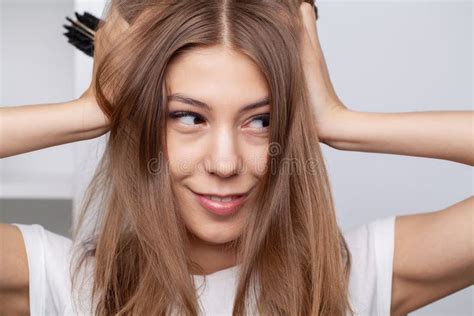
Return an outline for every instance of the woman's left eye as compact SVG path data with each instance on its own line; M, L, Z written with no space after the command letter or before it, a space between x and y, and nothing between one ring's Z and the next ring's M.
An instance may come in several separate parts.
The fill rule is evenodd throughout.
M263 115L255 116L251 122L251 126L253 122L258 122L255 124L253 124L252 128L256 128L261 129L267 128L269 125L270 114L265 114Z
M198 113L182 111L177 111L179 112L173 112L169 114L170 118L174 119L179 120L185 125L194 126L192 125L199 124L205 122L204 118L200 115Z

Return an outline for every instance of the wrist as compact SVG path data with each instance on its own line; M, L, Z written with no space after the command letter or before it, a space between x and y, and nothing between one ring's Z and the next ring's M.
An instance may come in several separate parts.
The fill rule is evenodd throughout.
M347 128L350 121L355 112L343 106L340 107L334 107L325 115L323 119L318 122L319 127L318 130L318 135L320 142L337 149L337 144L346 140L344 136L347 131Z
M94 138L103 135L108 131L109 127L108 119L107 118L98 105L94 97L91 97L87 95L82 95L81 97L70 102L71 108L74 112L76 119L75 127L73 133L77 135L82 140Z

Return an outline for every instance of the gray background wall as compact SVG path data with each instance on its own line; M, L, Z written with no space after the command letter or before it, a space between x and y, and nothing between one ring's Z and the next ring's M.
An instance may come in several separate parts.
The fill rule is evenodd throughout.
M320 19L318 23L320 38L334 85L340 97L348 107L359 111L382 112L399 112L449 110L473 110L473 1L319 1ZM473 188L472 168L456 163L434 159L383 154L338 151L322 144L329 171L340 225L344 230L384 216L435 211L472 195ZM86 86L88 78L77 81L77 56L61 33L65 15L73 16L73 0L0 0L1 64L0 102L2 106L66 101L78 94L73 87ZM75 183L82 187L85 179L75 177L74 146L70 144L0 160L0 221L5 222L40 223L50 230L67 236L72 218L71 207ZM410 315L473 315L473 291L471 287L421 309ZM75 1L93 5L103 1ZM71 187L59 192L68 182Z
M1 74L0 105L5 106L62 102L74 99L74 48L68 44L66 38L62 35L65 16L73 14L74 2L70 0L27 1L23 0L0 0L1 15L0 19L1 31ZM0 159L1 188L0 193L2 197L15 198L70 198L73 190L74 170L73 158L74 150L74 144L66 144L11 157Z
M74 0L31 1L19 0L0 0L0 105L5 106L62 102L73 99L74 67L73 59L75 53L63 36L61 26L65 20L65 16L74 12ZM0 222L38 223L52 231L68 236L72 217L70 210L74 170L72 161L74 145L67 144L16 156L0 159Z

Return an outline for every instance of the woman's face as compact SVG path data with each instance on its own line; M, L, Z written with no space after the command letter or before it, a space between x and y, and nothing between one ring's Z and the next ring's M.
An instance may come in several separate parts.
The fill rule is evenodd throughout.
M268 101L269 93L266 81L256 66L243 54L227 49L221 46L210 48L200 48L182 56L168 67L165 79L168 98L167 145L173 187L181 214L188 229L194 236L208 244L223 244L238 238L245 218L250 209L251 200L246 198L246 194L255 189L265 170L269 140L269 123L271 106ZM245 195L239 199L229 202L218 202L200 195ZM231 208L240 201L244 201L239 206ZM225 212L219 215L214 212ZM197 101L189 102L190 98Z

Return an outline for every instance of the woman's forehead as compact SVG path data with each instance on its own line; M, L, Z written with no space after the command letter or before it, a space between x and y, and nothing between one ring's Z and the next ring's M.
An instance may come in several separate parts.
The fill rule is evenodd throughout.
M215 47L195 49L179 57L178 59L168 66L165 83L167 91L169 95L179 93L192 96L207 103L221 102L224 100L234 100L242 101L238 103L250 103L262 98L269 94L268 86L265 78L258 67L253 62L250 58L243 54L220 46Z

